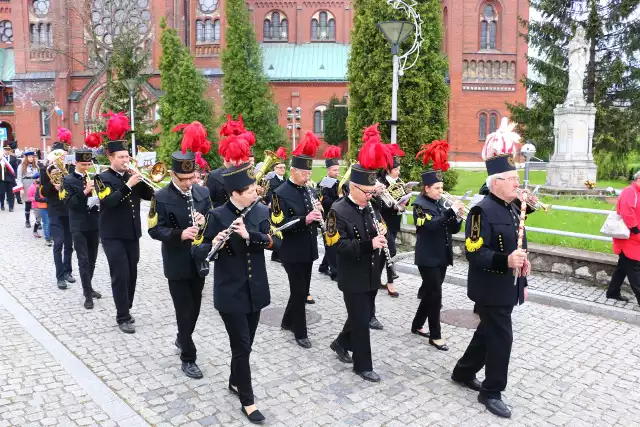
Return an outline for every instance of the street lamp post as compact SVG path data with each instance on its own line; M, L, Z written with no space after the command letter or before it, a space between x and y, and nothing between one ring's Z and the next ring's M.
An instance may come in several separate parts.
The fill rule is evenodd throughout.
M536 149L534 145L528 140L527 143L523 145L521 149L521 153L525 158L525 169L524 184L524 188L528 187L530 171L530 162L531 158L535 155Z
M131 128L132 133L131 135L132 139L132 143L131 150L133 159L136 157L136 150L135 129L134 106L134 93L138 83L137 79L127 79L123 81L123 85L129 90L130 96L130 106Z
M287 121L289 122L287 125L287 129L292 131L292 149L295 150L296 146L296 131L301 128L301 108L296 106L295 113L292 107L287 107Z
M389 123L391 127L391 143L397 143L397 95L399 83L400 62L399 55L399 45L415 30L415 25L406 21L384 21L377 23L377 26L391 44L391 52L393 56L393 72L392 95L392 110L391 119Z

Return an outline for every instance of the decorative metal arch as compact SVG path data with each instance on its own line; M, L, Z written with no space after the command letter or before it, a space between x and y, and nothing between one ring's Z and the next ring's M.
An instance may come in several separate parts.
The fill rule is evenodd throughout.
M387 4L393 7L394 9L404 11L408 17L409 21L413 23L415 28L414 33L414 42L410 49L406 51L403 55L399 57L399 75L403 75L405 70L412 68L416 64L419 54L421 46L424 40L422 34L422 26L423 22L420 16L416 11L415 8L418 4L415 0L387 0ZM411 64L407 65L410 60Z

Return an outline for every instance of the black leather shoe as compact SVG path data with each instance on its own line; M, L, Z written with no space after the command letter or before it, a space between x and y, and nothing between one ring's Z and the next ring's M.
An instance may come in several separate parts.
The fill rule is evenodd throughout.
M64 280L67 282L71 283L75 283L76 281L76 280L71 274L67 274L64 276Z
M14 212L14 208L9 208L9 212Z
M92 309L94 308L94 304L92 298L90 297L85 297L84 308L87 309Z
M199 379L203 378L203 375L201 371L195 362L182 362L182 364L181 368L187 377L195 379Z
M473 380L462 381L458 380L452 373L451 380L454 382L462 386L470 389L474 391L480 391L481 387L481 382L476 378L471 379Z
M376 317L372 317L372 318L370 321L370 329L381 330L383 330L383 326L378 320Z
M321 266L318 270L318 272L325 275L329 275L330 274L328 266L327 268L322 268Z
M94 290L92 290L92 298L99 299L101 299L102 296L101 293L98 292Z
M249 414L245 409L243 406L241 409L242 412L247 418L251 423L262 423L265 421L265 417L261 414L259 410L255 410Z
M311 299L308 298L310 297L308 297L305 302L307 304L315 304L315 299L314 301L311 296Z
M136 333L135 332L135 327L129 320L118 325L120 329L123 333L130 334Z
M606 298L609 299L613 299L618 301L629 302L629 298L621 295L617 295L611 296L607 295Z
M361 372L353 371L357 374L362 378L367 381L374 382L380 382L381 380L380 376L376 373L373 371L369 371Z
M307 338L303 338L301 339L296 339L296 343L300 346L307 349L312 347L312 345L309 339Z
M128 321L132 324L135 324L135 319L134 317L130 315L130 320Z
M437 348L438 350L443 351L448 351L449 349L447 345L445 344L440 345L435 343L432 339L429 339L429 344Z
M387 286L387 289L388 295L392 297L392 298L396 298L399 297L400 294L396 291L390 291Z
M23 201L21 200L17 200L17 204L18 204L22 205L23 203Z
M430 337L430 333L428 332L423 332L418 329L412 329L411 332L420 336L428 338Z
M337 282L338 274L334 272L331 272L330 275L330 279L333 281Z
M488 411L495 415L505 418L511 418L511 411L505 403L500 399L496 399L488 398L480 394L478 396L478 402L484 404Z
M26 221L25 224L25 228L31 228L31 225L29 221Z
M58 280L57 283L57 287L62 290L67 289L67 283L63 280Z
M337 355L339 360L344 363L353 363L353 361L347 350L346 350L338 344L336 340L335 340L331 343L330 347Z

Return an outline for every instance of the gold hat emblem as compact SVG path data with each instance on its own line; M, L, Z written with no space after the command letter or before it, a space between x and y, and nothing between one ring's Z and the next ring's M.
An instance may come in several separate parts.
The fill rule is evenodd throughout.
M92 153L82 153L81 156L82 162L91 162L92 160Z
M438 180L443 180L444 174L442 171L438 170L435 175Z
M312 159L307 159L306 162L306 166L308 169L312 169L313 161Z
M508 156L507 161L510 166L515 166L514 158L512 156Z
M247 175L251 180L255 179L255 175L253 167L250 164L249 167L247 169Z
M376 182L376 177L374 173L370 173L369 175L368 173L368 182L370 185L374 185Z
M186 173L192 172L194 168L194 162L191 160L184 160L183 162L182 160L181 166L182 170Z

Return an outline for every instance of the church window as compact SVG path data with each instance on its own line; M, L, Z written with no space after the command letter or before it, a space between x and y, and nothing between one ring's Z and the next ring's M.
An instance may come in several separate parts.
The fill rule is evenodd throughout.
M218 5L218 0L199 0L199 7L200 11L206 14L211 13L217 9Z
M35 15L40 18L40 17L44 17L48 15L50 8L51 4L50 0L34 0L32 4L32 8Z
M0 21L0 42L5 43L12 43L13 41L13 33L12 22L7 20L2 20L4 21Z
M483 141L486 139L487 133L487 114L482 112L479 116L479 140Z
M313 15L311 23L311 41L335 41L336 37L336 22L334 17L329 11L320 11Z
M490 133L496 132L497 128L498 117L496 113L491 113L490 117L489 132Z
M286 16L284 13L277 11L273 11L266 14L263 24L263 41L280 41L284 42L288 41L288 21Z
M480 49L497 49L498 14L496 8L490 4L485 4L481 11L480 22Z
M324 113L326 109L326 105L317 106L314 112L314 132L316 135L323 136L324 134Z

